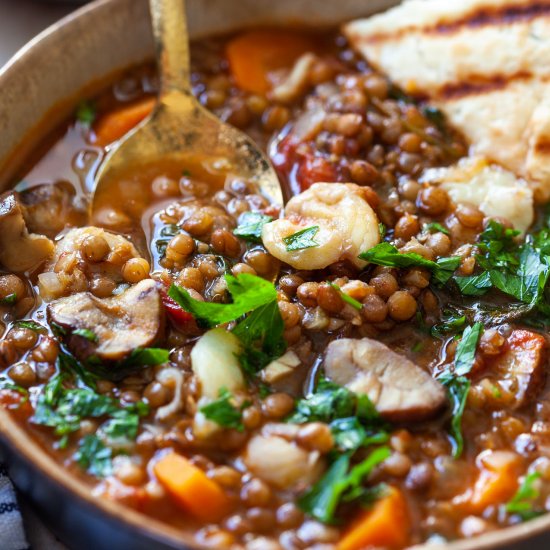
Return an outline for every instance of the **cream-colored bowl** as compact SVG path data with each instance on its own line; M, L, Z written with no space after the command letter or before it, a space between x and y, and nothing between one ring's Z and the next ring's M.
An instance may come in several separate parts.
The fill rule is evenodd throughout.
M37 141L72 111L78 99L96 90L118 71L153 57L147 0L99 0L81 9L45 31L16 54L0 72L0 186L5 186ZM48 455L14 422L6 411L0 408L0 438L2 442L2 455L16 484L32 499L46 520L70 547L80 550L144 550L189 548L194 547L191 537L115 503L93 497L88 486L72 477ZM364 16L395 4L399 0L188 0L190 27L193 38L252 25L295 23L322 26L332 25L358 16ZM550 516L474 539L444 546L453 550L472 548L550 548Z

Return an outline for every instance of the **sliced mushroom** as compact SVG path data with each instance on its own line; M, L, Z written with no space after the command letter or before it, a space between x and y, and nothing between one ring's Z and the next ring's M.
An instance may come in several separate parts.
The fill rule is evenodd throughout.
M374 404L378 412L386 419L393 421L417 421L431 417L443 406L446 400L443 386L422 369L403 356L393 351L385 345L375 340L365 338L359 339L342 339L331 342L327 349L325 360L325 373L329 379L359 394L366 394Z
M0 263L7 269L14 272L22 272L35 269L51 257L54 250L54 243L48 238L43 235L29 233L25 221L23 208L16 193L4 194L0 200Z
M545 378L546 340L542 335L530 331L518 329L513 331L504 344L503 353L497 356L493 361L488 363L490 377L482 379L478 384L486 386L488 391L484 392L488 404L499 408L506 406L516 409L528 403L532 394L542 387Z
M47 307L49 321L59 326L67 335L67 342L69 347L77 357L84 360L93 355L102 360L110 361L123 359L137 348L143 348L152 346L160 336L163 325L164 313L160 293L154 280L146 279L133 286L118 296L100 299L88 292L84 292L56 300ZM79 329L81 334L74 334Z
M20 192L20 199L25 208L27 225L30 232L43 234L53 239L66 227L85 225L86 213L84 206L78 197L72 184L67 181L59 181L57 182L37 185Z

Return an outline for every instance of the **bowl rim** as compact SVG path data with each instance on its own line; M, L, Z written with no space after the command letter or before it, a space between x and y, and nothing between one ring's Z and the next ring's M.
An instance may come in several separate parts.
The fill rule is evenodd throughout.
M193 535L124 505L107 499L94 497L88 484L73 474L67 475L62 464L56 461L5 408L0 407L0 440L20 457L35 466L40 474L45 476L65 493L75 497L104 516L109 516L135 530L138 534L173 548L202 548ZM547 532L550 539L550 512L541 517L516 525L499 529L473 538L435 544L424 543L414 546L414 550L431 550L444 547L449 550L493 549L503 545L510 545L522 542L527 542L530 537ZM0 69L0 90L4 80L17 70L19 62L24 59L34 50L43 47L49 40L54 40L59 31L108 9L113 0L96 0L78 8L44 30L21 47ZM75 96L84 92L77 89ZM59 98L61 103L69 98ZM57 104L52 104L51 109L55 108ZM36 121L38 126L43 121Z

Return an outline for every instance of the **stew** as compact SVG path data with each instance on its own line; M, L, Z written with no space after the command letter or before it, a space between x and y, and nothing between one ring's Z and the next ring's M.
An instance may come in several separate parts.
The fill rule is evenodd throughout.
M282 212L248 182L228 177L221 163L198 160L184 167L160 162L124 176L103 203L100 219L91 225L86 209L94 174L109 146L151 113L158 81L151 65L134 68L98 96L87 99L21 170L21 179L0 198L0 302L2 337L0 344L0 401L64 468L87 482L96 497L114 500L193 534L198 546L255 550L399 548L427 541L443 542L481 534L542 515L550 504L550 417L546 354L549 316L550 230L542 204L532 225L485 213L478 203L458 200L444 179L471 172L490 179L503 174L487 161L467 159L467 144L436 108L406 95L352 51L341 35L293 29L258 29L192 44L193 90L203 104L222 119L245 131L267 150L291 199Z

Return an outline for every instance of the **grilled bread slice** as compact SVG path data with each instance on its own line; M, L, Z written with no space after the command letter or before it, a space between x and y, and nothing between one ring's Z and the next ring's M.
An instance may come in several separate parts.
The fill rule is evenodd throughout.
M550 0L409 0L387 12L347 24L343 29L350 42L372 65L387 75L407 92L430 101L439 107L472 144L472 152L497 163L529 181L538 200L550 199Z

